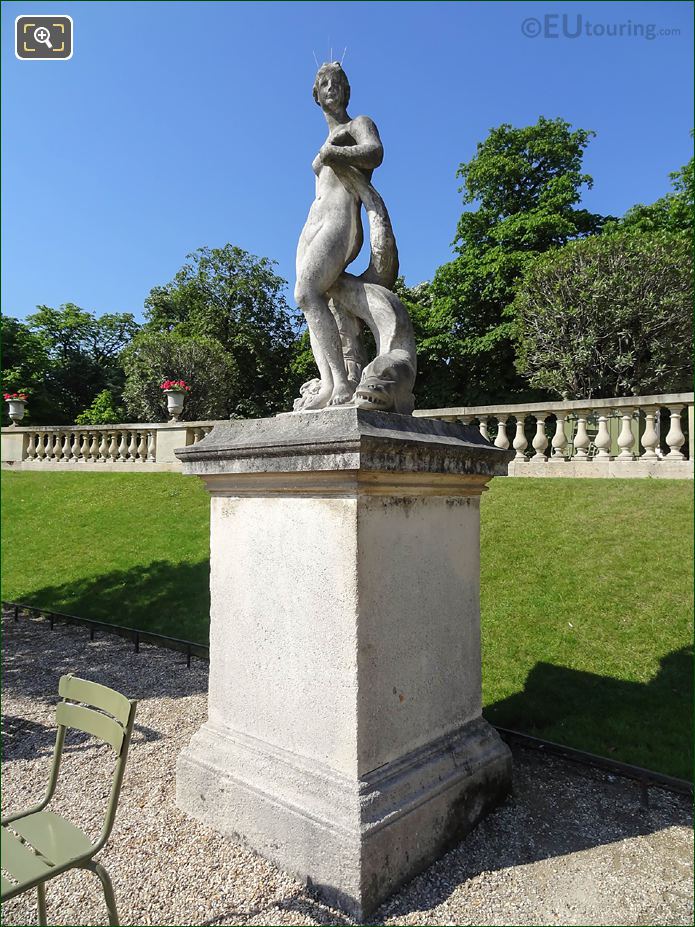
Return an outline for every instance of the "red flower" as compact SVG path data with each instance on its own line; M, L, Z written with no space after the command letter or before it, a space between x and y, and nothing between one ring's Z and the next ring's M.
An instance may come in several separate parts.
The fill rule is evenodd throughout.
M183 392L189 392L191 388L183 379L175 380L167 379L159 386L163 390L173 390Z

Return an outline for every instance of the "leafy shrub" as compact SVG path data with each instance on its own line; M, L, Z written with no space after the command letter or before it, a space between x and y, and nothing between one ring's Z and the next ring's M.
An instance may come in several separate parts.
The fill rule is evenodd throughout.
M566 399L575 399L652 394L691 389L692 376L692 264L690 239L685 234L632 232L597 236L571 243L538 257L526 272L512 307L517 319L517 369L528 377L532 386L547 389Z
M160 386L165 379L183 379L191 388L187 394L181 419L190 421L228 418L237 386L237 370L232 358L216 339L204 337L185 337L169 332L142 332L135 338L122 354L122 361L126 376L123 398L132 421L149 421L168 420L166 396Z
M116 424L124 422L124 410L114 402L114 398L111 392L107 388L98 393L91 405L77 416L74 422L79 425L91 425Z

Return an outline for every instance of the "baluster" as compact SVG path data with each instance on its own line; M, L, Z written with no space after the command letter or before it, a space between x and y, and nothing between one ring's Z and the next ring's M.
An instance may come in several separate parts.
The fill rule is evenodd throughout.
M136 460L137 454L137 432L134 430L130 430L129 435L128 450L129 460L133 462Z
M479 429L481 436L485 439L489 441L488 432L489 417L481 417L479 420Z
M642 445L644 449L641 459L659 460L656 451L659 444L659 436L656 430L655 423L657 408L653 406L649 406L644 408L645 416L645 428L641 440Z
M546 461L545 453L548 445L548 440L545 431L545 416L540 413L533 413L536 420L536 432L532 441L532 445L535 451L533 459Z
M108 459L109 446L108 433L107 431L101 431L100 436L101 440L100 440L98 449L100 462L107 461Z
M149 431L147 434L147 438L148 442L147 447L147 457L150 462L156 462L156 433L153 431Z
M36 459L37 453L38 434L33 432L28 434L27 449L27 458L32 461Z
M145 431L139 433L139 441L137 449L138 457L141 462L144 463L147 461L147 436Z
M577 417L576 433L574 441L575 457L581 459L588 459L588 452L591 442L586 428L587 414L587 410L581 410L576 413Z
M55 441L55 437L54 432L48 432L46 438L45 457L47 461L52 461L54 453Z
M608 426L608 416L602 412L598 412L598 431L594 441L597 451L596 458L610 459L611 438Z
M616 442L621 449L617 459L628 460L634 460L634 455L632 452L632 448L635 442L635 438L632 429L632 425L633 409L626 409L621 412L622 426Z
M62 457L62 452L63 432L59 430L54 434L54 458L56 462L60 461Z
M525 415L516 416L516 433L512 445L516 453L515 460L525 460L525 452L528 445L524 430L525 422Z
M89 450L92 462L97 462L99 458L99 447L98 432L93 432L95 433L91 433L91 442Z
M72 432L71 435L72 442L71 445L71 460L76 462L80 460L81 457L80 436L79 432Z
M498 428L494 443L494 446L503 449L508 449L510 443L506 431L506 426L507 420L505 416L504 418L498 418Z
M685 437L681 425L681 413L684 406L670 407L670 427L666 437L666 443L670 449L666 456L667 460L684 460L685 458L680 449L685 442Z
M37 455L39 462L43 462L46 456L46 450L44 441L45 437L45 433L39 432L37 435Z
M127 460L128 447L127 438L127 431L120 431L120 438L118 450L118 459L123 462Z
M71 432L65 432L63 436L62 451L62 458L66 461L70 461L72 453L71 444Z
M109 457L112 462L116 462L118 458L118 454L119 432L114 430L111 434L110 442L108 452Z
M556 424L555 431L551 443L551 460L560 462L565 461L566 457L565 450L568 442L565 430L565 426L566 416L561 412L556 413Z
M205 435L205 430L201 427L194 428L193 437L194 438L193 443L196 444L202 440Z
M85 464L89 459L89 434L85 431L81 431L79 434L79 454L78 459Z

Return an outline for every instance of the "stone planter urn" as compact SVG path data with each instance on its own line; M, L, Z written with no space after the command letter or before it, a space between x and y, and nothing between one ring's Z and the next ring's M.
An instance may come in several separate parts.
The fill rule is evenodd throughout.
M178 390L169 389L164 391L167 398L168 411L170 416L169 422L178 422L184 406L185 392Z
M12 421L13 426L17 427L24 417L25 412L26 400L15 399L7 400L9 409L8 410L9 416Z

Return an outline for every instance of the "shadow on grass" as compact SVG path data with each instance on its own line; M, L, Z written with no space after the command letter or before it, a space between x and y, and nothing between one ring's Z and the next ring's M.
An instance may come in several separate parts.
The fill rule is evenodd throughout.
M662 657L658 674L648 683L631 682L542 662L537 663L527 677L523 691L487 706L483 714L491 723L685 779L692 778L693 727L691 696L693 684L693 651L689 646Z
M692 711L690 700L693 677L691 648L684 648L663 657L658 674L646 685L540 662L529 673L523 691L485 707L485 717L495 724L679 777L692 777ZM207 559L194 563L173 563L161 560L149 564L60 585L44 587L21 596L24 603L81 617L104 621L207 644L209 628L209 564Z
M207 645L209 626L209 560L194 563L174 563L162 560L125 570L116 570L106 574L60 585L46 587L22 594L21 603L77 616L154 632Z

